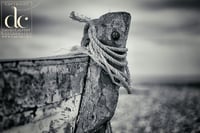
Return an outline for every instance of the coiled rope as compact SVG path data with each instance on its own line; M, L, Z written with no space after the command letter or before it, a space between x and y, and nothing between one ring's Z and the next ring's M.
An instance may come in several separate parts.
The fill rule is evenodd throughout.
M87 48L86 49L87 52L84 52L87 54L102 68L108 73L113 83L119 86L121 86L125 87L129 95L130 93L131 95L130 87L131 89L130 80L130 75L129 70L127 65L128 65L126 58L128 49L126 48L120 48L109 46L106 45L100 42L97 37L96 29L90 18L86 17L82 15L77 14L73 11L72 13L71 11L70 18L72 18L72 19L80 22L89 23L88 35L90 40L90 42ZM124 68L121 70L117 69L116 67L114 65L121 67ZM111 62L113 65L112 65L108 62ZM117 54L119 53L124 53L122 54Z

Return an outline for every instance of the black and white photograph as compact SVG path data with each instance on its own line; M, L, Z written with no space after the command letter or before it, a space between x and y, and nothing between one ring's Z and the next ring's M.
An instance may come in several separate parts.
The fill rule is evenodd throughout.
M0 133L200 133L200 0L56 0L0 0Z

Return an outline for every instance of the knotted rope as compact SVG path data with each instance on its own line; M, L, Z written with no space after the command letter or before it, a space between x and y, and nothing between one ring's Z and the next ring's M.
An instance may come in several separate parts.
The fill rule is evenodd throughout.
M98 40L97 35L96 29L90 18L83 16L84 15L75 14L75 12L71 12L70 17L72 19L80 22L89 23L90 26L88 30L88 37L89 35L90 42L86 50L88 51L84 53L88 54L101 68L102 68L108 73L113 83L119 86L121 86L125 87L129 95L131 93L130 88L131 88L130 83L130 75L129 70L127 64L128 64L126 58L128 49L126 48L119 48L105 45ZM121 67L124 69L120 70L118 69L114 66L115 65L116 65ZM113 64L112 66L109 62L111 62ZM122 54L117 54L119 53L124 53Z

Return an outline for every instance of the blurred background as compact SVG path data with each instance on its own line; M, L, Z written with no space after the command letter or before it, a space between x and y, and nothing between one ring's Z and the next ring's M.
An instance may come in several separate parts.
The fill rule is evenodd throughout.
M144 91L144 93L132 96L125 95L123 92L119 100L119 105L117 109L116 114L113 119L113 127L115 132L167 132L193 132L200 131L200 106L199 99L200 93L195 88L199 88L200 78L200 0L100 0L61 0L57 1L53 0L36 0L32 2L32 38L26 38L12 39L0 38L0 59L11 58L25 58L47 56L63 54L68 53L72 46L79 45L82 37L84 25L74 21L69 18L70 11L74 11L92 18L96 18L108 12L121 11L126 11L132 14L132 20L129 35L127 42L128 52L128 61L135 88ZM175 114L169 115L174 108ZM127 100L131 100L134 102L126 103ZM190 109L182 112L185 108ZM168 117L172 119L164 119ZM173 128L175 126L181 128Z
M36 0L32 2L32 37L28 39L12 39L0 38L0 58L24 58L55 55L68 53L72 46L80 45L84 24L79 23L72 20L69 17L70 12L74 11L92 18L96 18L108 12L121 11L126 11L131 13L132 17L132 21L127 44L128 50L128 56L129 66L135 83L142 80L152 81L161 80L184 80L184 82L195 81L195 82L200 80L200 36L200 19L199 15L200 11L200 2L196 0L128 0L124 1L120 0L100 0L102 1L94 0L61 0L57 1L51 0Z

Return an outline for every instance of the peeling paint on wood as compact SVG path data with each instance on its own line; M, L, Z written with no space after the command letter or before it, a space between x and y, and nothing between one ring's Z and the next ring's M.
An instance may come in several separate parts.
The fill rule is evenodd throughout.
M69 130L73 131L75 126L75 122L78 112L80 101L81 95L83 90L85 77L87 73L88 61L88 57L73 57L67 58L67 55L65 58L53 59L51 58L34 60L30 59L22 60L4 61L6 60L0 62L0 107L0 131L10 129L10 131L6 131L4 132L21 133L31 131L34 133L45 131L44 132L52 130L63 130L70 125L71 129ZM11 127L21 126L16 128Z
M16 127L12 128L9 130L4 131L3 133L27 133L31 131L31 133L54 133L55 132L64 133L66 129L69 133L73 132L75 126L75 122L78 112L80 101L81 96L79 95L78 95L74 97L69 99L70 100L64 100L54 107L51 107L45 106L45 108L39 108L36 112L36 116L30 123Z

